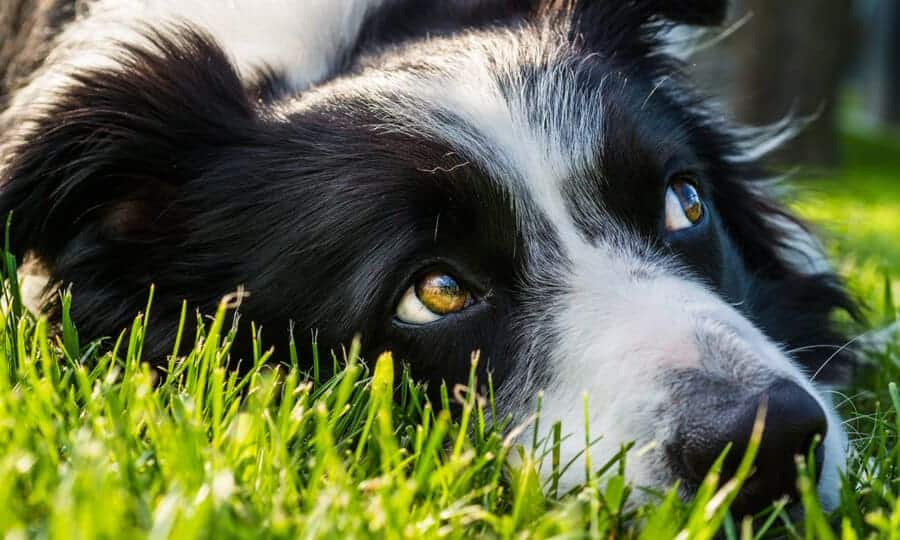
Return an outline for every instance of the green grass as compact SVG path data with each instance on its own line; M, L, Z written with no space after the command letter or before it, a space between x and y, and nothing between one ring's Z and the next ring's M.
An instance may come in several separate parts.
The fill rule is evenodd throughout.
M647 505L630 504L635 492L624 482L628 451L604 463L595 455L584 486L572 493L556 495L552 479L564 465L555 456L559 436L536 447L514 447L505 431L492 429L485 419L492 408L491 397L463 391L461 413L453 419L446 410L450 397L430 405L417 385L385 355L368 368L358 357L358 344L337 357L292 350L280 351L276 359L257 348L246 376L228 369L228 350L234 334L226 301L212 320L184 318L179 339L195 344L188 356L172 360L160 375L140 361L145 318L138 316L126 339L121 335L109 353L81 341L65 313L61 332L51 333L46 321L32 317L18 305L16 280L6 280L0 317L0 533L5 538L422 538L494 537L499 538L762 538L900 538L900 448L895 444L900 423L900 393L890 383L900 379L900 340L867 356L874 367L839 401L855 446L837 512L826 516L818 505L804 463L799 463L804 518L793 523L780 505L753 521L734 522L726 508L749 469L755 447L751 445L738 478L720 486L714 470L693 502L681 503L673 492L661 493ZM838 223L828 244L844 269L849 270L855 291L872 301L871 319L884 323L897 315L884 275L900 267L897 190L897 160L891 166L872 141L853 139L850 173L816 186L815 204L801 197L797 208L814 219ZM300 369L301 360L339 364L336 377L322 381ZM15 276L14 260L3 257L3 276ZM537 467L552 471L550 483L542 486ZM519 466L508 466L507 455L520 453Z
M847 135L843 146L845 166L841 172L824 178L817 176L797 181L794 206L802 215L814 223L828 246L832 260L837 261L841 273L846 276L859 296L868 301L874 310L884 307L879 297L886 275L900 275L900 137L877 137L858 135ZM894 281L893 293L896 299L900 293L900 279Z

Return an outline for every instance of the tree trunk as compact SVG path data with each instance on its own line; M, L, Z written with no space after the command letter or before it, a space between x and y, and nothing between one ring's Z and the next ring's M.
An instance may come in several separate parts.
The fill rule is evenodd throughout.
M867 32L870 37L865 56L866 69L863 79L868 108L877 122L896 125L900 125L900 31L900 4L895 0L879 0L867 19Z
M744 0L739 3L738 16L748 12L752 13L751 19L728 40L733 62L730 102L737 119L747 124L758 125L772 123L792 112L800 116L816 115L816 119L801 134L773 156L774 162L829 167L835 166L839 159L836 111L838 104L840 84L855 46L852 0Z

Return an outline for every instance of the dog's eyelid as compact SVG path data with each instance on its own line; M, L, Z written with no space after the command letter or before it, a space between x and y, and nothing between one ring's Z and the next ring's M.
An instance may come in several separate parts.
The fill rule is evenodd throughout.
M704 175L698 167L679 167L674 173L670 174L666 177L666 185L669 186L676 182L686 182L691 184L699 190L702 188L702 179Z

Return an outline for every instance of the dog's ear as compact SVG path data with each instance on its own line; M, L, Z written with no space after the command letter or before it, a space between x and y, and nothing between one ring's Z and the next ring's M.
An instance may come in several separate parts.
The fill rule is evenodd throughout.
M632 0L628 1L606 0L550 0L549 6L567 5L577 15L600 23L604 21L596 17L602 16L606 19L605 28L612 28L610 21L614 21L619 25L639 27L653 21L660 21L697 26L714 26L722 23L727 15L728 0Z
M71 74L71 80L52 97L49 104L36 109L22 128L0 172L0 216L13 212L11 247L19 257L31 251L51 267L69 245L78 245L82 251L98 241L143 242L179 235L180 219L171 204L182 184L203 174L198 165L230 145L237 144L254 119L254 112L237 74L222 50L207 36L182 26L161 33L148 31L143 45L122 45L111 67L85 69Z
M728 0L539 0L537 13L539 18L568 19L570 40L591 51L607 50L618 56L624 55L637 57L646 56L659 50L662 44L662 31L673 26L684 25L703 27L717 26L725 21L728 9Z
M646 19L659 18L675 23L697 26L715 26L723 23L727 14L728 0L650 0L642 1L638 0L633 3L638 11L642 11Z

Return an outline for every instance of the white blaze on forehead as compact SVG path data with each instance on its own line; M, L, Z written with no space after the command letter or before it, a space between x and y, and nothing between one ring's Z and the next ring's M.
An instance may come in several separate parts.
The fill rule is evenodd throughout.
M460 78L449 81L441 90L443 99L439 101L478 132L478 138L487 143L485 147L461 149L467 155L476 154L477 158L495 178L510 183L510 191L514 194L525 195L553 225L564 246L570 249L581 243L563 196L562 184L578 169L583 156L578 156L579 148L564 148L565 135L559 131L567 127L566 118L556 117L552 101L539 98L532 104L527 103L524 95L520 94L522 81L513 81L504 94L496 79L497 74L487 71L482 64L478 64L483 71L470 78L471 72ZM543 124L535 125L529 115L536 112L529 107L543 107L537 111ZM541 93L554 83L542 81L538 82ZM522 212L529 212L529 204L523 204L519 207ZM564 99L563 88L557 99ZM547 78L559 75L552 73Z
M554 28L545 30L478 32L451 38L434 38L403 55L403 63L365 72L352 80L340 80L310 92L288 107L288 111L315 106L321 100L334 100L336 95L363 102L385 122L373 128L377 131L395 131L435 139L450 146L464 161L477 164L512 194L525 227L534 222L526 216L534 204L552 223L568 248L583 245L563 196L563 184L579 172L593 167L601 147L601 92L580 87L576 77L585 64L574 55Z

